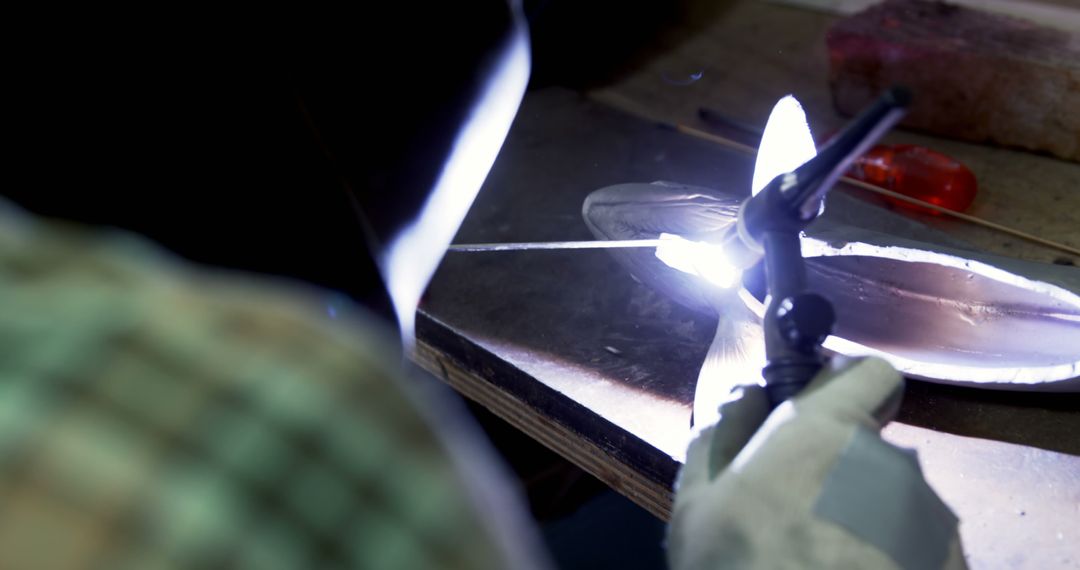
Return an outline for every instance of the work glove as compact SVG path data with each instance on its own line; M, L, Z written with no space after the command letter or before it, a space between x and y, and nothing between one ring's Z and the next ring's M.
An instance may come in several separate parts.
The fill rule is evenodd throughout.
M914 451L898 448L880 439L880 429L895 416L903 393L903 378L889 364L879 358L835 359L800 394L770 412L764 388L756 385L737 386L720 406L720 422L701 430L689 446L686 462L677 481L673 515L668 536L669 567L678 570L704 568L864 568L911 569L966 568L957 531L957 519L925 482Z

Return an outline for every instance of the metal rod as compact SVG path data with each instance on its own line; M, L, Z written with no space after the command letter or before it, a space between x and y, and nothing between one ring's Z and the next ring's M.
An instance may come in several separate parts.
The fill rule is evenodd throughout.
M929 209L944 215L952 217L1051 248L1080 256L1080 248L1056 242L1022 231L971 215L949 209L849 177L839 179L843 182L880 195L886 196ZM711 133L680 124L674 127L677 131L749 154L753 155L758 152L754 147Z
M953 217L1048 247L1056 249L1080 256L1080 248L1074 247L1056 242L1028 233L973 216L952 210L927 202L898 193L853 178L845 177L841 181L857 187L882 195L924 207L949 216Z
M448 251L453 252L485 252L508 251L545 250L615 249L620 248L641 248L658 247L668 240L654 239L640 239L638 240L602 240L580 241L539 242L493 243L471 244L453 244L449 246Z
M928 208L939 214L965 221L981 227L1011 235L1018 238L1080 257L1080 248L1048 240L1037 235L1003 226L999 223L959 212L906 195L897 193L887 189L845 176L839 179L848 184L876 194L886 195L898 200ZM738 141L683 124L670 122L656 117L636 101L619 94L611 92L593 93L594 99L620 109L637 117L671 128L681 133L713 142L718 145L750 154L757 154L757 149Z

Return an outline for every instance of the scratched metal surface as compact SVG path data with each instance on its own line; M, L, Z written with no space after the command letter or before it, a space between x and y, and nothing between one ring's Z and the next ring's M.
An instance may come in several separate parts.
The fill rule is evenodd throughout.
M575 431L657 481L671 483L684 449L694 381L716 325L713 318L686 309L638 283L604 251L448 254L425 298L417 328L421 339ZM1042 546L1057 557L1057 544L1080 544L1080 527L1063 527L1062 520L1074 520L1080 510L1080 396L1057 394L1015 394L911 382L897 424L887 433L922 452L928 477L962 519L978 519L963 528L965 542L1013 554ZM530 92L498 160L456 240L474 242L592 239L581 217L582 202L592 190L617 183L666 180L730 190L748 187L752 164L747 158L583 100L567 90ZM1001 530L1019 517L1009 504L1024 504L1023 526L1013 536ZM1037 465L1038 469L1000 469L1004 465Z

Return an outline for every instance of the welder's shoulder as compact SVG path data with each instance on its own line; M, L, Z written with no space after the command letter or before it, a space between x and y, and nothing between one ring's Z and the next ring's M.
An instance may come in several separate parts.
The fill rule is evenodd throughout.
M0 213L0 285L3 289L3 324L53 346L95 344L100 352L117 356L167 352L175 356L171 373L212 375L215 382L230 383L254 381L253 375L273 381L259 365L272 362L279 376L300 373L317 384L357 386L385 384L397 374L397 360L381 329L358 308L350 308L344 297L276 278L225 272L191 266L139 237L125 232L91 230L56 222L43 222L14 211Z
M376 327L359 312L352 318L340 301L312 291L195 271L133 236L93 234L6 213L0 227L0 487L6 507L0 511L0 567L111 567L198 566L311 567L333 562L362 567L493 567L496 557L441 446L397 382L398 359Z

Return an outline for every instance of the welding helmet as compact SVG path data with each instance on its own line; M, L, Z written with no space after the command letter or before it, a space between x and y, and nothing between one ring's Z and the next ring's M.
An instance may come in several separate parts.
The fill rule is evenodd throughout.
M506 136L528 82L530 61L526 25L515 2L487 0L478 2L429 4L422 7L398 3L376 8L363 26L368 33L356 33L353 28L334 30L311 46L306 46L291 67L310 126L331 159L361 222L368 244L406 344L411 343L414 312L422 294L484 180ZM382 25L395 30L389 37L376 31Z
M399 325L409 339L417 302L491 166L517 110L528 79L530 62L526 26L515 1L480 0L466 3L354 3L346 6L263 9L254 20L211 28L207 18L187 27L128 26L110 20L56 31L58 43L42 41L41 54L49 64L30 68L24 85L28 102L20 111L32 125L13 160L35 172L26 184L8 185L3 194L25 208L44 215L133 230L196 262L258 273L284 275L354 299Z

